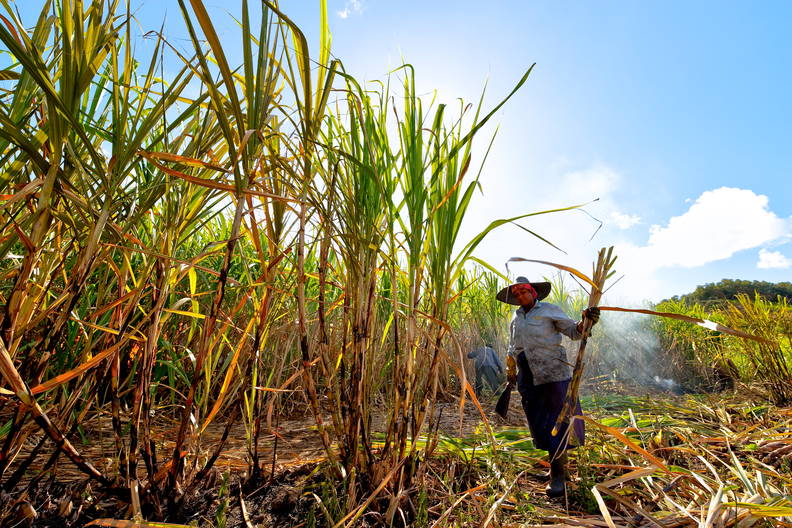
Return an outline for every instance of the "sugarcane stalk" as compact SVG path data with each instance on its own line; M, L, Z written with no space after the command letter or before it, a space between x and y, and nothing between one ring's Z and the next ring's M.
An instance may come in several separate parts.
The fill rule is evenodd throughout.
M592 323L590 319L584 318L583 323L582 335L573 372L573 376L568 388L564 404L552 432L553 436L558 434L560 426L565 422L575 407L578 400L580 384L582 380L585 366L585 355L587 340L590 334ZM606 248L601 248L596 262L593 267L592 281L593 285L589 297L588 308L597 307L600 301L604 290L605 281L613 275L612 269L617 257L613 256L613 246ZM578 441L583 441L579 437Z
M46 414L36 401L30 389L20 376L2 340L0 338L0 374L9 385L15 394L30 411L35 421L53 442L64 451L71 461L83 472L90 477L109 487L113 484L92 465L84 459L71 443L50 420Z

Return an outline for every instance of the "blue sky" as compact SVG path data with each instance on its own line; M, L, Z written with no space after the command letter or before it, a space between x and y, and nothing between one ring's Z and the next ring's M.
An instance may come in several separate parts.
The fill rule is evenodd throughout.
M788 31L792 2L638 2L418 1L328 0L334 55L343 61L347 71L361 79L380 79L404 60L415 66L420 92L438 91L441 101L452 103L458 97L475 102L488 81L486 106L492 106L507 93L534 61L538 65L521 91L497 114L498 136L482 173L483 194L474 202L463 237L470 238L494 219L600 199L585 209L604 225L589 241L598 224L582 213L557 214L523 224L550 239L567 252L560 253L512 226L495 233L481 247L477 254L501 270L511 256L555 260L588 270L599 246L615 244L623 279L612 291L613 296L634 302L686 293L699 284L727 278L776 281L790 280L792 261L792 91L792 39ZM176 0L134 1L142 27L157 29L167 11L166 34L178 44L185 34ZM238 13L240 2L205 0L232 57L239 34L229 13ZM318 42L319 2L281 1L281 8L301 26L314 46ZM552 274L552 269L518 264L510 272L531 277ZM23 20L31 22L38 1L22 5ZM496 128L492 126L477 139L482 149Z

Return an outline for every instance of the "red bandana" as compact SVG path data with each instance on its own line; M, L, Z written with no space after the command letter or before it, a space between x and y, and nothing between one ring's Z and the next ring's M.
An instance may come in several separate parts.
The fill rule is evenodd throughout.
M521 290L528 290L536 300L538 298L538 294L533 286L529 283L520 283L512 286L511 291L513 295L517 292Z

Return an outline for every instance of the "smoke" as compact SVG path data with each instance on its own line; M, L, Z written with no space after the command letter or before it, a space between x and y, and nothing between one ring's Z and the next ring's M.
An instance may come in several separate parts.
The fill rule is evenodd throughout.
M586 379L604 377L626 383L640 385L678 393L683 390L676 380L676 364L665 351L652 327L654 322L652 317L646 315L617 312L603 312L599 322L594 328L588 341L586 353ZM570 361L575 361L579 343L568 341L565 345L569 353Z
M675 392L679 392L681 388L677 382L672 379L664 378L660 378L658 375L653 378L657 386L658 385L668 391Z

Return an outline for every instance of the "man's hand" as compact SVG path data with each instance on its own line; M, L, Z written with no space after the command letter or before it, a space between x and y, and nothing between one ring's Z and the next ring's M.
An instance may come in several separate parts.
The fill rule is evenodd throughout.
M597 307L590 307L582 312L582 322L588 320L591 322L591 326L594 326L598 321L600 317L600 309Z

